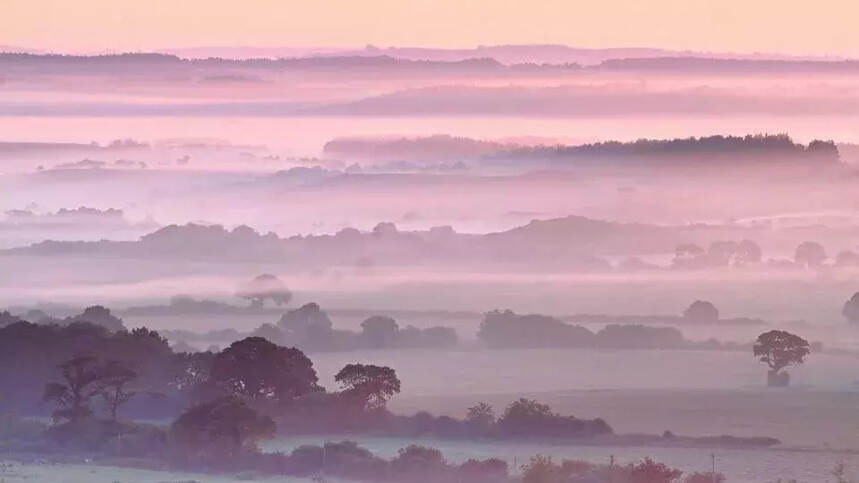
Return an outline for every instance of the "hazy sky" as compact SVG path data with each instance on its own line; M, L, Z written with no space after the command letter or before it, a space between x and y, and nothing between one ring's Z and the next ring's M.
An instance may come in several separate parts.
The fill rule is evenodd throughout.
M64 51L139 50L174 47L225 45L260 46L309 46L418 45L448 47L466 47L482 44L521 43L560 43L588 47L625 46L647 46L697 50L821 54L859 56L859 1L850 0L585 0L173 0L0 0L0 44Z

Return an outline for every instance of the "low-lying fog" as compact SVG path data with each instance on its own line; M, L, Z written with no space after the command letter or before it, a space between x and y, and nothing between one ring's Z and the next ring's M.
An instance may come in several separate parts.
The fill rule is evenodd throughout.
M832 450L859 450L859 299L848 302L859 289L859 131L854 64L733 64L659 61L649 70L625 62L580 66L509 66L489 60L414 63L365 56L234 63L221 60L150 59L121 72L56 60L0 58L10 66L0 96L0 327L18 320L69 325L89 306L104 305L129 328L146 326L163 334L176 352L218 350L252 334L290 342L282 317L308 310L323 324L329 345L304 345L323 386L334 389L337 370L352 362L390 366L403 382L388 407L398 414L424 411L461 418L476 401L490 402L499 413L512 400L532 396L564 414L609 420L616 433L767 436L782 440L777 450L723 450L728 481L759 481L774 475L820 482L839 456L857 465L856 458ZM765 388L768 370L751 352L756 336L772 329L794 332L812 344L806 363L790 368L790 388ZM493 343L480 327L497 308L500 315L532 323L581 334L581 342ZM517 461L538 452L563 456L567 450L550 444L429 441L452 461L494 456ZM580 457L599 461L613 453L626 462L647 455L688 470L709 469L709 453L701 448L582 447ZM364 323L373 315L394 317L398 343L368 345ZM410 441L357 434L348 436L385 457ZM259 302L242 290L259 279L281 282L281 299ZM288 451L314 438L280 435L264 448ZM704 320L689 314L692 302L711 303L716 313ZM153 474L125 469L127 478L154 478ZM54 477L47 469L30 469L40 479ZM75 478L86 471L69 465Z

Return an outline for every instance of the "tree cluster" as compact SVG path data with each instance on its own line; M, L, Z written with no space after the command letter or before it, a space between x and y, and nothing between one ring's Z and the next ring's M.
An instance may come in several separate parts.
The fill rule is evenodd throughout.
M411 326L401 328L393 318L382 316L371 316L361 323L361 332L334 329L333 324L326 312L315 303L308 303L283 315L276 324L264 324L255 330L252 335L263 337L282 345L294 346L309 351L332 351L366 349L407 348L441 348L455 346L458 339L454 329L447 327L433 327L422 329Z

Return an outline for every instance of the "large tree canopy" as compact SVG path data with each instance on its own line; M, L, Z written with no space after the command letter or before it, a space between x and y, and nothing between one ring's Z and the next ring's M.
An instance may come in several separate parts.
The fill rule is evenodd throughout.
M268 401L287 402L299 396L319 390L317 375L309 358L298 349L282 347L260 337L249 337L232 344L215 357L211 370L211 381L229 394L253 401Z

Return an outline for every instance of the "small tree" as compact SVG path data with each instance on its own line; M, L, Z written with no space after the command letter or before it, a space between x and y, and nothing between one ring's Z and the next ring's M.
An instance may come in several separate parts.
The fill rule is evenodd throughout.
M698 323L710 323L717 322L719 318L719 312L713 304L707 301L699 300L695 300L683 313L684 319Z
M270 300L277 306L288 304L292 297L292 293L288 289L284 283L276 276L269 274L263 274L256 277L252 280L241 285L236 293L237 297L249 300L253 307L263 307L266 300Z
M348 364L335 375L335 381L341 384L344 395L359 402L364 409L373 410L384 408L388 399L395 394L400 392L401 383L397 377L395 370L390 367L358 364Z
M770 370L768 374L768 386L786 386L789 382L789 376L780 374L781 370L791 365L804 363L804 359L810 352L809 342L800 337L785 331L773 330L759 335L753 347L753 353L762 362L768 365Z
M123 363L115 360L106 363L102 369L102 379L100 383L100 393L108 408L110 415L112 421L117 422L117 412L119 407L130 401L137 393L136 391L130 391L127 386L138 377L138 373Z
M44 401L57 403L60 407L53 412L54 420L65 419L74 422L90 417L93 413L90 404L91 398L103 391L99 383L103 377L102 369L98 364L98 358L88 355L79 355L59 366L65 383L52 382L47 384L43 396Z

